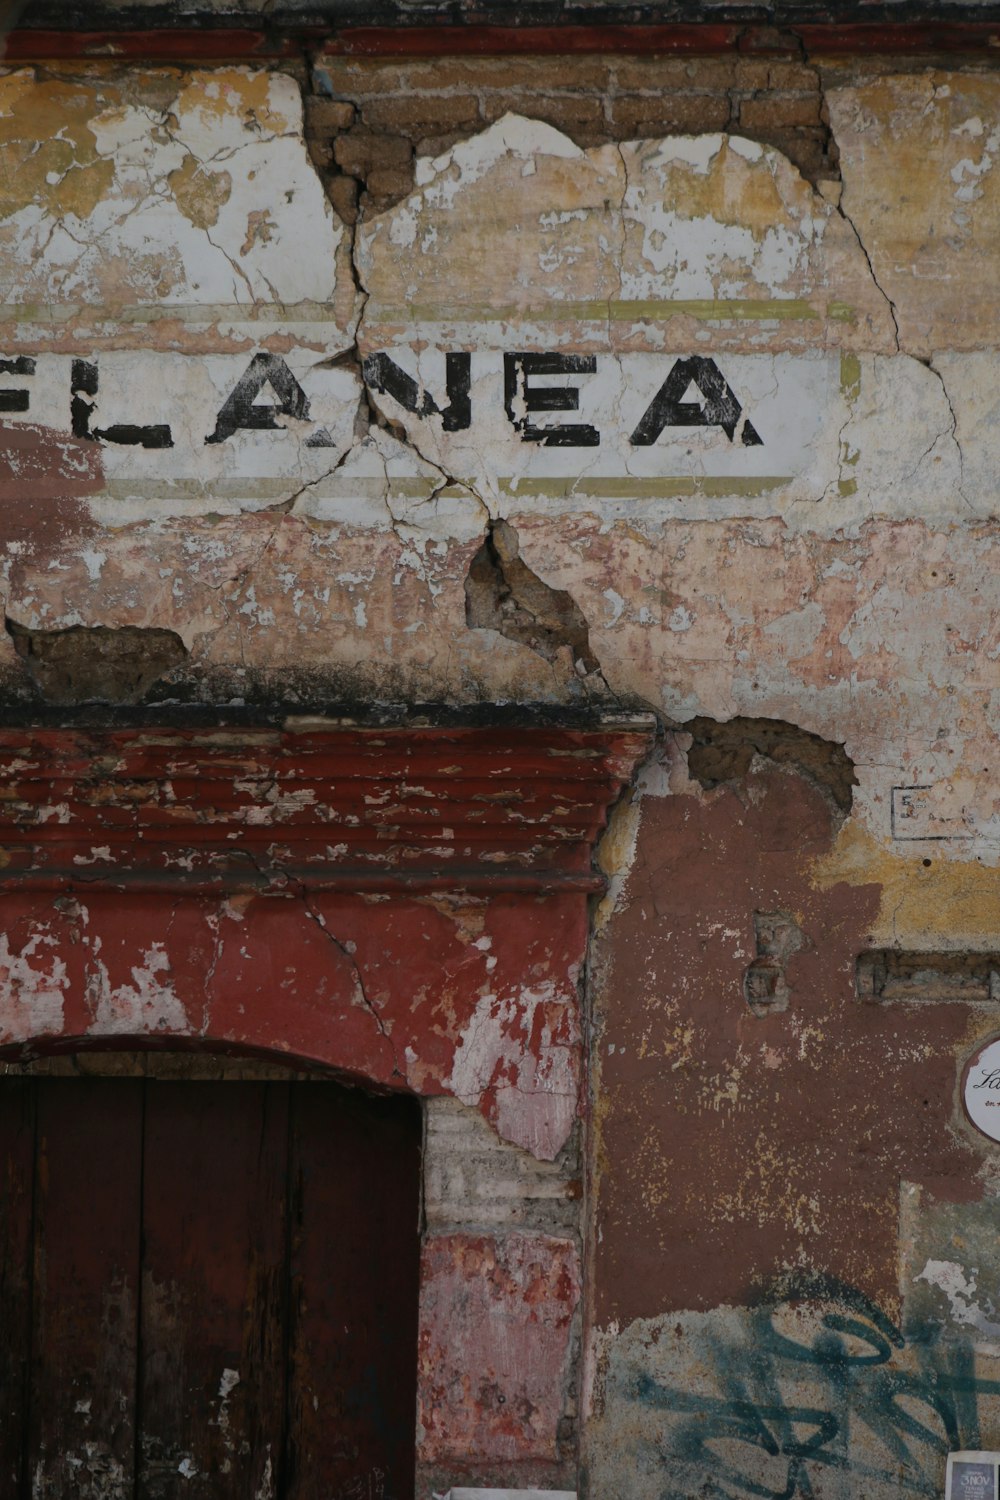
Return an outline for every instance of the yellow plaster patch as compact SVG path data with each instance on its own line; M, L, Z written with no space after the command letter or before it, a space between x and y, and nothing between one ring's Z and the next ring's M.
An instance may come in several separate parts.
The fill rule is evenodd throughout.
M609 888L597 907L594 916L594 932L601 933L615 910L619 889L633 862L640 815L639 803L630 792L615 806L609 818L606 830L595 852L595 861L601 872L608 878Z
M223 120L237 113L246 130L264 129L281 135L297 125L273 105L270 74L263 71L248 72L240 69L232 68L200 73L179 93L175 107L178 113L196 112L207 118Z
M114 162L100 158L90 121L108 99L117 103L118 93L99 96L95 90L81 84L50 81L37 84L23 72L0 78L0 218L6 218L33 204L55 218L71 215L85 219L110 188L114 178Z
M789 205L784 202L775 178L766 170L746 171L744 158L732 161L733 153L726 137L706 170L676 158L662 167L666 201L685 219L711 219L718 223L749 229L755 239L760 240L786 219ZM800 202L794 206L799 213L807 213L813 191L803 182Z
M181 166L169 174L168 181L178 206L187 219L198 228L209 229L217 223L220 210L230 197L233 179L226 170L210 171L188 152Z
M824 890L842 882L855 886L878 884L882 889L879 915L870 936L875 944L898 944L930 949L951 946L981 948L985 937L993 941L1000 930L1000 869L985 867L976 862L953 862L939 852L940 844L928 844L923 848L933 851L902 855L889 849L851 819L842 828L833 849L813 862L809 880L815 888Z

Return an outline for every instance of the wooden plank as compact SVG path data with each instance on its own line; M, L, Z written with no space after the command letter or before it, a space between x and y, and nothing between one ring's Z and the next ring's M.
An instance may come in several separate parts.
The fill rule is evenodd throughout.
M142 1087L140 1080L37 1079L37 1129L32 1358L27 1462L33 1500L132 1500L134 1485L135 1346L139 1281L139 1217Z
M305 1082L293 1087L292 1148L292 1305L287 1484L282 1500L327 1500L334 1495L412 1500L414 1490L421 1116L418 1102L407 1098L369 1098L357 1091Z
M31 1246L33 1207L35 1089L31 1079L7 1078L0 1085L0 1328L3 1332L3 1354L0 1363L0 1494L14 1496L21 1494L31 1338Z
M140 1424L139 1496L150 1500L277 1500L284 1431L284 1348L287 1302L286 1247L288 1083L165 1083L147 1082L143 1214L144 1245L140 1342Z

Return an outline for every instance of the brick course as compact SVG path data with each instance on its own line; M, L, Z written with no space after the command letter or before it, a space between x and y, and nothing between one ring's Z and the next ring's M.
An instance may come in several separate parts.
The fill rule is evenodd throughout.
M441 154L457 141L512 111L546 121L584 147L640 137L726 131L745 135L783 151L812 181L838 176L823 111L820 78L815 69L780 48L749 56L686 58L657 56L443 57L432 60L333 58L324 60L323 83L334 95L307 99L306 127L314 162L327 179L332 202L346 221L383 209L412 189L412 156Z

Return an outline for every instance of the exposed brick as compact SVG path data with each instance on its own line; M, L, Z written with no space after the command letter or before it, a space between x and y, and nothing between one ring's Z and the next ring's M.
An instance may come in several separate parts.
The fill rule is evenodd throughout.
M763 91L769 88L769 80L774 64L762 59L741 59L736 62L734 84L736 89L748 92Z
M457 131L442 135L429 136L415 142L415 155L425 157L437 157L449 150L459 141L465 138L467 132Z
M424 1166L426 1223L430 1231L463 1230L482 1226L493 1231L526 1227L543 1233L572 1235L578 1232L580 1219L580 1169L578 1132L574 1132L556 1161L541 1161L501 1139L478 1111L449 1098L428 1100Z
M412 144L401 136L356 130L336 138L334 146L334 158L343 171L353 176L367 178L370 173L377 170L406 167L412 157Z
M726 89L732 86L737 65L732 58L701 58L683 59L653 55L642 57L624 57L614 59L611 65L613 80L618 89L631 91L692 90Z
M814 181L818 177L831 175L830 165L825 151L826 133L819 128L814 130L773 130L756 132L755 138L781 151L807 179Z
M333 141L321 138L307 138L306 144L311 159L315 166L323 170L329 170L333 164Z
M529 95L491 94L483 98L483 116L489 122L512 110L545 122L579 140L585 132L606 137L603 100L592 96L566 95Z
M768 63L768 88L784 91L819 91L819 77L815 68L798 62L783 61Z
M352 127L355 120L356 112L354 104L346 100L310 97L305 100L305 124L306 136L329 134Z
M345 223L354 224L357 218L358 182L352 177L337 174L327 180L327 192L334 210Z
M410 94L448 90L515 89L527 88L544 92L556 88L584 89L605 92L609 82L609 63L606 58L594 55L573 57L443 57L428 61L402 61L398 59L328 59L327 68L337 93L351 98L372 99L391 93Z
M818 93L803 95L774 95L741 101L739 107L739 124L745 129L761 131L779 129L809 128L820 125L820 97Z
M727 95L707 94L676 94L659 97L631 96L615 99L610 107L614 132L622 137L667 134L711 132L726 129L730 119L730 102Z
M471 129L479 124L479 108L477 99L467 94L457 95L431 95L385 96L365 103L362 107L362 116L366 125L374 129L383 129L406 135L412 138L441 133L462 128Z
M388 167L371 171L368 175L366 183L370 197L383 203L397 199L411 191L413 184L412 168Z

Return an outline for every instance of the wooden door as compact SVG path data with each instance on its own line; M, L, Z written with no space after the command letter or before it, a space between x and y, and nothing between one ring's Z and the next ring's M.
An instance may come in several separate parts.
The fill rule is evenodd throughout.
M0 1087L0 1495L16 1500L324 1500L413 1500L421 1116L415 1100L379 1098L320 1082L164 1082L152 1079L4 1078Z

